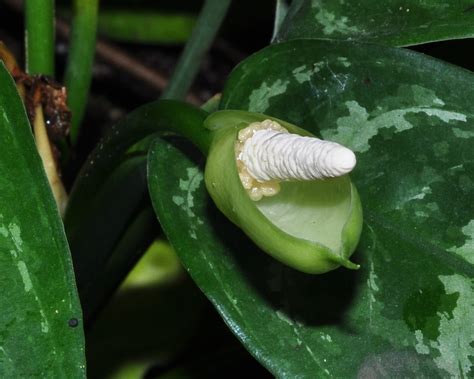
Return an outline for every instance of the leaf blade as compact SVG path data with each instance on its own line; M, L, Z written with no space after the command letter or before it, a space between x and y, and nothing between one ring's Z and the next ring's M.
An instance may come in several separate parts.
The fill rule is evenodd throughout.
M2 64L0 68L0 81L2 89L0 93L0 127L1 131L0 146L2 153L0 164L2 195L0 199L0 244L1 254L0 263L2 296L0 300L2 311L0 318L0 345L2 354L0 368L1 377L56 375L60 376L85 377L84 345L81 321L82 317L75 286L71 261L63 227L38 155L22 103L11 78ZM72 329L68 324L69 319L76 319L80 326Z
M472 3L466 0L454 3L439 2L435 1L430 2L408 1L400 2L395 0L380 2L375 1L347 2L335 2L323 0L295 0L292 5L276 40L278 42L301 38L327 38L341 40L350 40L367 41L394 46L408 46L437 41L466 38L473 38L474 30L472 26Z
M471 221L474 205L469 200L474 187L468 179L474 171L472 144L474 112L472 105L474 77L472 73L410 51L363 44L306 40L274 45L246 60L231 75L220 104L221 108L264 112L306 128L315 133L351 145L358 153L358 167L352 176L361 195L366 220L360 244L354 258L363 267L357 272L339 270L323 276L309 276L295 272L273 261L256 249L239 230L227 223L210 205L202 183L194 188L189 204L190 170L194 178L203 172L191 161L170 148L158 158L149 157L149 178L152 200L163 227L189 272L248 350L277 377L292 377L318 374L323 377L373 376L388 375L442 377L449 375L469 375L472 337L470 307L474 285L470 245ZM164 156L175 165L163 176ZM452 360L451 351L457 352Z

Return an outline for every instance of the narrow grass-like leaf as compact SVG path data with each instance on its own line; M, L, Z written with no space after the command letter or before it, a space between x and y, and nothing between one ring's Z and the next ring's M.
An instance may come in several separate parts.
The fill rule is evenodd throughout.
M80 378L85 377L84 347L81 310L77 295L69 251L62 223L38 154L24 108L13 81L0 62L0 150L2 154L0 161L0 237L0 378L37 377L57 377Z
M98 12L99 4L98 0L74 0L73 5L74 9L69 47L69 52L64 81L68 92L68 105L71 109L72 113L72 124L70 133L73 143L77 140L80 130L80 126L85 110L89 90L92 77L92 68L94 60Z
M184 98L198 72L202 60L205 54L210 47L230 6L231 0L206 0L198 18L197 22L190 38L186 44L169 84L164 93L162 98L171 99L180 99Z
M136 11L128 9L107 9L100 12L99 23L99 32L107 37L121 41L161 44L183 44L189 37L195 24L196 18L193 14L187 14L160 12L152 9Z
M275 10L274 25L273 30L272 39L276 38L284 20L288 12L289 7L286 0L276 0L275 3Z

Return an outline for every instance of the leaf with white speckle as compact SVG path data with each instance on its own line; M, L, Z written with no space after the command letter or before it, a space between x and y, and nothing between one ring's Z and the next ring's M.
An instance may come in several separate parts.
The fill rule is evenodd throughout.
M0 187L2 191L0 198L0 354L0 378L58 377L85 378L84 340L82 327L70 328L67 321L71 318L81 319L81 310L76 289L71 259L61 220L39 158L24 108L13 81L1 63L0 64L0 126Z
M276 363L288 358L294 376L326 368L334 377L363 376L388 376L469 377L474 371L472 363L474 335L469 327L474 323L472 313L472 282L474 275L473 181L474 171L474 141L468 137L474 132L474 74L409 51L345 42L305 40L274 45L251 57L233 71L221 101L222 109L248 109L250 95L265 82L288 82L285 92L268 99L267 113L304 127L314 133L349 146L357 152L358 164L351 176L361 195L366 224L355 259L363 268L355 274L339 271L331 278L308 278L305 285L313 288L306 297L300 294L292 299L283 288L281 302L287 305L291 320L304 319L298 336L291 335L286 318L269 326L281 333L288 329L286 349L262 342L263 334L256 325L244 327L248 349L255 351L262 361L275 364L275 372L282 373ZM315 361L301 366L287 346L302 338L317 352ZM303 81L294 74L322 60L326 64ZM281 286L303 288L296 275L290 273ZM314 337L316 331L330 335L332 343L323 343ZM341 298L340 285L348 281L352 284L345 298ZM263 305L247 310L249 318ZM340 62L342 55L352 64L347 67ZM264 68L259 64L262 60L274 62ZM260 294L271 289L259 287ZM316 323L307 314L313 311Z
M394 46L407 46L430 42L460 38L469 38L474 36L474 28L472 20L473 9L471 0L449 1L431 0L427 1L407 0L401 2L397 0L368 0L355 2L347 0L294 0L278 33L274 40L280 42L295 39L305 38L367 41Z
M157 146L149 161L155 175L150 181L155 205L163 227L187 269L240 340L255 357L278 377L311 377L316 372L325 377L421 377L472 376L472 312L465 311L472 306L473 265L465 258L471 249L471 222L474 211L472 178L474 174L473 140L452 133L456 128L468 134L474 131L474 74L412 52L371 45L307 40L272 46L244 61L231 75L221 102L223 109L248 109L258 101L269 115L287 120L317 134L339 139L358 148L358 165L352 175L362 198L365 215L364 231L354 260L362 265L357 272L342 269L320 276L305 275L285 267L259 251L242 233L214 209L202 183L193 193L193 213L204 222L200 225L172 201L173 195L183 196L179 187L180 180L188 180L187 171L193 162L180 151L169 145ZM277 82L279 90L268 91Z

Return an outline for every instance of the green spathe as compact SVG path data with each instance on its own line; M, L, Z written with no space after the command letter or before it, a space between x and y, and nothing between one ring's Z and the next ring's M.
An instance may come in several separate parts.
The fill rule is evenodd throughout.
M206 119L205 127L215 132L209 152L205 173L206 186L217 207L234 223L238 226L263 250L286 265L306 273L321 274L342 266L352 269L359 267L348 259L356 248L362 228L362 209L357 191L347 175L339 178L306 182L284 182L279 195L256 202L251 200L241 184L235 161L234 145L239 131L254 122L271 118L265 115L239 111L221 111L213 114ZM291 124L275 119L292 133L303 135L312 134Z

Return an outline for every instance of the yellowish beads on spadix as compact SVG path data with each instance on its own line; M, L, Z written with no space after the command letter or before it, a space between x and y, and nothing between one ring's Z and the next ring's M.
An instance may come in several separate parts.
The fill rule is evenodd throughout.
M246 141L252 137L257 131L264 130L273 130L288 133L288 131L275 121L269 120L263 120L265 121L251 123L249 126L239 131L238 138L235 145L235 151L238 173L243 186L246 190L252 200L256 201L260 200L263 196L275 196L280 190L279 180L259 181L252 176L248 171L246 166L241 159L242 155L242 151Z

